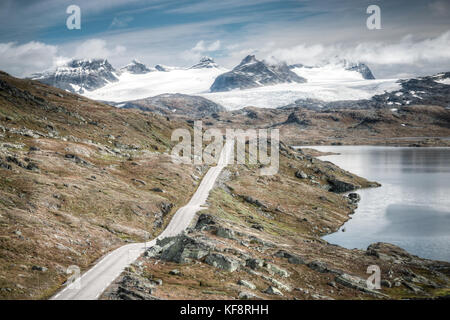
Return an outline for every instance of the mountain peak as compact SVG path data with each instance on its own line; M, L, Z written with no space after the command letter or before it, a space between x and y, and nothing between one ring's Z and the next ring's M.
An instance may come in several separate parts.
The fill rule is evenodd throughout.
M370 80L375 79L375 78L373 74L369 68L365 63L359 62L352 62L345 59L344 59L342 63L343 64L345 69L351 71L355 71L361 74L365 80L366 79Z
M254 63L260 62L260 61L256 59L255 55L248 55L241 61L242 62L238 65L241 66Z
M286 63L279 63L275 65L271 65L263 61L257 60L254 55L249 55L243 59L239 65L235 67L232 71L222 74L216 78L210 89L211 92L226 91L237 89L248 89L268 85L272 85L282 83L303 83L307 81L290 70Z
M147 66L136 59L133 59L131 63L121 68L121 71L125 71L134 74L144 74L152 71L147 67Z
M43 83L68 91L82 94L86 90L94 90L103 86L110 82L119 81L115 73L116 71L113 66L109 63L107 59L97 59L73 59L64 65L56 68L56 70L39 74L33 75L32 79L35 79Z
M200 59L199 63L196 64L189 68L191 69L195 69L214 68L218 68L218 65L211 57L205 56Z

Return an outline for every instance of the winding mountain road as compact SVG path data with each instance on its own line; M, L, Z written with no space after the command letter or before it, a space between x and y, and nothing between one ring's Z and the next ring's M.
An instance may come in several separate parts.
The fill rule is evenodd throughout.
M50 300L96 300L110 284L121 274L123 270L137 259L148 248L156 244L156 239L161 239L167 237L174 236L182 232L188 227L198 211L204 206L211 190L222 169L228 165L230 158L234 149L234 139L226 142L221 152L217 166L210 168L202 180L198 188L187 205L178 209L168 225L165 229L157 238L145 243L137 243L125 245L109 253L94 266L75 281L53 296Z

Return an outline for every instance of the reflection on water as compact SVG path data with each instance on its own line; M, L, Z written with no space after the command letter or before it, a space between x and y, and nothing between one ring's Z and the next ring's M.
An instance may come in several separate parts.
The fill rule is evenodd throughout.
M371 243L380 241L393 243L416 255L427 258L450 261L450 148L408 148L361 146L319 146L314 148L323 151L337 152L341 155L325 156L320 159L330 161L347 170L364 177L382 183L381 188L357 190L362 199L353 217L344 225L345 233L341 228L338 232L324 237L329 242L349 248L359 248L364 249Z

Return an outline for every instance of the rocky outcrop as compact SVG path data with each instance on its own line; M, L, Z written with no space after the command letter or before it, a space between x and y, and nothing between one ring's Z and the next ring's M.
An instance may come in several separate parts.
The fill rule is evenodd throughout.
M120 280L117 285L117 289L112 293L108 294L109 298L116 300L160 300L151 294L155 291L156 283L150 283L147 279L132 272L127 272Z
M182 234L175 237L169 237L162 240L158 240L155 246L150 249L146 252L146 256L154 257L156 256L163 260L171 261L179 263L185 263L190 261L193 259L200 259L208 255L210 251L214 248L214 244L209 241L197 239L184 234Z
M350 183L334 178L330 178L329 180L328 178L328 183L329 183L331 187L329 191L337 193L342 193L352 191L358 189L360 186Z
M335 282L344 286L374 295L378 297L386 298L390 298L389 297L376 290L368 288L365 280L359 277L350 275L345 273L342 274L335 277Z

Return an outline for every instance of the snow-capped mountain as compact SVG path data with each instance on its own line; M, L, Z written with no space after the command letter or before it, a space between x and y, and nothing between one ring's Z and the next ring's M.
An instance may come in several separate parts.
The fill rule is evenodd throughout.
M93 99L105 101L120 102L147 98L167 93L173 94L178 93L189 95L199 95L208 92L211 85L218 76L230 70L219 66L210 58L202 58L198 63L191 67L185 68L175 67L160 65L155 65L155 72L151 72L142 74L136 74L124 72L119 75L119 81L107 84L103 87L93 91L83 93L88 97Z
M109 83L118 81L118 76L116 71L106 59L76 59L69 62L66 65L58 67L53 71L32 75L32 79L71 92L83 94L86 90L91 91L100 88Z
M121 72L128 72L134 74L144 74L152 71L144 64L135 59L133 59L133 61L129 64L125 66L120 69Z
M210 58L204 57L195 65L185 68L158 65L153 68L149 68L136 60L119 70L115 70L106 59L82 60L74 60L52 72L37 74L33 78L50 85L81 94L93 99L117 103L153 97L165 94L179 94L204 97L228 109L238 109L248 106L267 108L275 108L290 105L296 105L311 108L328 108L343 107L358 108L370 106L374 108L414 104L434 104L449 106L450 73L444 73L433 76L402 80L394 79L374 79L369 67L362 63L354 63L343 60L316 66L307 66L300 64L288 66L284 63L274 64L258 60L253 56L248 56L232 70L221 67ZM174 102L178 97L170 97Z
M197 69L212 68L216 68L220 67L218 65L212 58L208 57L202 57L199 62L191 67L190 69Z
M228 91L236 89L246 89L283 83L304 83L306 80L290 70L290 69L284 62L276 65L271 65L264 61L257 60L254 55L249 55L242 60L241 63L232 70L217 77L209 90L212 92L217 92Z

